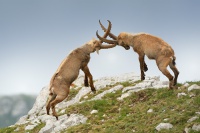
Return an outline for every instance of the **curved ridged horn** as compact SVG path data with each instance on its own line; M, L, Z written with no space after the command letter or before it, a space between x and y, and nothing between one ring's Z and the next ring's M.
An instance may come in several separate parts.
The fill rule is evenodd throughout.
M117 40L117 36L113 35L115 34L109 33L109 37L115 40ZM107 30L102 24L100 20L99 19L99 23L103 31L106 32ZM109 21L108 19L109 23L112 23Z
M109 22L108 28L105 32L103 38L106 38L108 36L111 29L111 23L108 19L107 21ZM102 40L101 43L103 42Z
M116 40L110 40L102 37L98 34L98 30L96 31L96 35L101 41L111 44L115 43L113 44L116 44L119 42Z
M101 49L107 49L112 48L116 46L116 44L111 44L109 45L101 45Z

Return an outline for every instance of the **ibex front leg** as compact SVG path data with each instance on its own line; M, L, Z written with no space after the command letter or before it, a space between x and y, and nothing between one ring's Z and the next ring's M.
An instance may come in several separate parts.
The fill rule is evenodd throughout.
M145 77L144 70L148 69L145 62L144 61L144 55L139 55L140 68L141 74L141 80L145 80ZM145 65L145 69L144 67Z
M86 74L85 73L84 85L86 87L90 86L89 85L88 82L88 78Z
M95 92L96 92L96 90L93 83L93 77L90 72L88 66L86 66L82 69L85 74L85 78L88 77L89 79L89 83L92 91Z

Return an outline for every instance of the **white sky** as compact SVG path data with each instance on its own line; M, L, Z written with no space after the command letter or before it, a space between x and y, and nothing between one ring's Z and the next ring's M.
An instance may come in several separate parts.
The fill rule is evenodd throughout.
M50 79L63 59L67 56L70 51L82 45L92 39L95 35L97 29L102 36L103 33L98 23L99 18L106 27L109 19L112 23L112 33L117 35L121 32L129 32L133 33L144 32L155 35L161 38L171 45L175 52L177 59L176 63L180 73L178 82L200 80L200 51L200 14L200 0L150 0L125 0L121 1L111 0L103 0L99 1L95 0L60 0L56 1L52 0L36 0L32 1L22 0L1 0L0 3L0 88L1 90L0 95L5 95L23 93L38 94L43 87L49 84ZM91 54L91 60L89 64L90 71L93 75L94 79L105 76L116 75L129 72L133 72L140 74L138 55L132 49L128 51L119 46L108 50L101 50L99 56L95 53ZM160 76L163 81L168 79L158 70L155 61L145 58L149 69L146 75L149 76L155 75Z

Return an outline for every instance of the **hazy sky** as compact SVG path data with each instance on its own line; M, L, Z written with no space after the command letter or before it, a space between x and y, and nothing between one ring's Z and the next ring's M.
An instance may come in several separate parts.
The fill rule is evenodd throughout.
M128 32L132 33L145 32L157 36L161 38L171 45L175 52L177 58L176 63L180 73L178 82L183 82L187 81L200 80L200 7L200 0L100 0L28 0L0 0L0 87L0 95L24 93L38 94L43 87L49 84L49 81L63 59L68 55L70 51L82 45L90 40L94 37L96 38L95 33L97 29L102 36L103 33L98 22L99 18L106 27L108 23L106 20L112 21L112 33L117 35L121 32ZM134 72L140 74L138 55L131 49L128 51L119 46L108 50L101 50L99 56L95 53L91 54L91 59L89 65L90 70L93 75L94 79L105 76L117 75L123 73ZM149 69L146 75L149 76L155 75L160 76L162 80L169 80L157 69L156 62L145 57Z

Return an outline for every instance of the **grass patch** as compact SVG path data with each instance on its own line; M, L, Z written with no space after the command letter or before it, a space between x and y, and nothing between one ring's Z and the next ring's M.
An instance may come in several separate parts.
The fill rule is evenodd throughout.
M5 128L0 128L0 133L10 133L14 132L14 130L18 127L7 127Z
M32 130L27 130L27 132L32 133L37 133L47 124L44 123L42 123L38 125Z
M30 130L25 130L25 128L28 124L21 125L13 127L0 128L0 133L14 133L12 132L21 133L25 132L34 133L38 133L41 129L42 128L45 126L45 123L41 123L37 125L34 129ZM15 130L17 131L14 131Z
M124 86L124 87L133 86L134 86L138 83L143 82L140 80L133 82L128 81L119 83L120 84Z
M116 132L114 133L129 132L147 132L158 133L155 128L159 123L164 122L168 122L172 124L173 128L169 130L162 130L162 133L168 133L172 132L176 133L181 132L187 127L191 127L195 123L199 124L200 119L195 120L192 124L187 122L190 118L196 115L196 114L200 109L200 95L199 90L195 90L193 93L197 96L190 98L187 89L179 90L181 89L174 90L170 90L166 88L158 89L150 89L152 88L133 93L132 95L126 98L122 101L117 101L117 98L122 94L121 90L111 93L106 94L101 100L92 101L83 103L84 104L76 105L68 109L68 112L72 112L76 110L80 113L85 115L88 119L87 123L76 126L70 128L65 131L70 133L81 132L95 133L99 132L103 133ZM177 94L181 92L188 94L187 96L183 96L178 99ZM89 114L94 109L100 111L96 114ZM124 86L128 86L131 84L127 82L121 84ZM147 113L148 109L153 109L153 113ZM165 118L168 121L164 121Z

